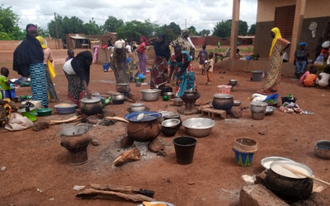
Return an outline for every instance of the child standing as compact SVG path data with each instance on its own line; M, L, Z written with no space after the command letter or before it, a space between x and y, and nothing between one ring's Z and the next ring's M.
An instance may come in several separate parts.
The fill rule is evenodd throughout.
M316 70L315 66L311 65L313 66L310 66L309 73L305 75L304 74L303 85L308 87L315 86L315 82L317 77L316 74L317 71Z
M67 52L68 57L64 60L67 61L73 58L74 56L74 51L72 49L68 49Z
M318 78L316 80L316 84L320 86L321 87L327 87L329 85L330 75L330 65L329 65L325 67L323 72L320 73Z
M205 84L210 85L211 85L213 76L213 69L214 65L213 52L210 52L209 55L209 60L208 60L206 65L207 69L206 68L207 74L207 83Z
M206 61L208 56L208 52L206 50L206 46L205 43L202 47L202 49L199 53L197 58L195 59L198 60L198 57L200 59L199 64L199 69L201 69L203 76L205 73L205 61Z
M11 81L7 79L9 75L9 71L8 68L4 67L2 67L0 73L1 71L0 80L0 85L2 89L2 98L9 98L11 100L17 97L15 93L15 89L10 86L10 85L12 82Z

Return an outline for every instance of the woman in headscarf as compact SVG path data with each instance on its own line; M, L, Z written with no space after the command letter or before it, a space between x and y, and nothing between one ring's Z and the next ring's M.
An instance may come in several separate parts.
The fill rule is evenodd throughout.
M43 107L48 107L48 88L47 84L46 73L43 62L44 60L44 54L40 42L36 38L37 34L37 30L36 26L32 24L28 24L26 27L27 34L25 39L21 42L14 52L13 68L17 73L26 78L30 76L31 80L30 84L32 92L32 99L35 100L40 101Z
M168 61L170 57L170 51L169 46L166 42L164 33L155 38L149 39L149 41L153 41L153 44L156 57L155 57L153 65L151 70L150 83L150 88L156 88L156 85L158 85L167 81L168 77Z
M110 65L113 70L114 70L114 74L116 81L116 83L129 83L131 78L132 78L132 72L128 67L127 57L126 53L125 42L124 40L117 40L114 46L115 46L113 54L111 60Z
M79 105L80 100L87 94L87 98L91 98L91 93L88 87L90 79L90 64L91 66L93 60L92 53L89 51L84 51L79 53L76 57L74 57L66 62L63 67L64 73L68 81L68 96L69 100L75 104Z
M270 67L267 73L265 82L264 83L261 91L256 92L262 94L266 95L270 93L276 93L278 89L281 78L281 73L283 61L282 56L285 50L290 46L290 42L282 37L280 31L277 27L275 27L270 31L271 36L273 39L269 54L270 60Z
M189 89L197 90L197 89L194 70L193 69L193 65L191 57L187 51L182 51L182 50L181 46L177 45L174 48L175 53L171 57L168 63L170 66L170 74L168 78L169 83L173 73L174 71L174 76L176 76L176 95L177 97L181 97L184 93L185 90L191 90Z
M188 29L184 29L181 34L177 39L172 42L171 41L171 46L174 47L177 45L180 45L183 51L187 51L190 54L191 51L194 50L195 47L191 41L189 35L190 35L190 31Z
M141 36L140 39L140 43L141 43L137 49L138 57L139 58L140 72L144 75L146 75L146 59L147 61L146 56L146 50L148 42L148 40L145 36Z
M50 99L55 99L57 103L59 101L53 82L51 81L55 78L56 74L54 67L52 65L54 59L51 50L45 45L45 41L43 37L39 36L36 37L40 43L44 53L44 60L43 62L46 73L47 82ZM51 65L49 68L48 65Z

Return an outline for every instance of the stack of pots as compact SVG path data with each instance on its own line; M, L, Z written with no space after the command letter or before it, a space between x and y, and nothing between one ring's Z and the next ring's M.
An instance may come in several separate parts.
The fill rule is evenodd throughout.
M255 101L257 102L251 102L250 104L251 114L252 118L256 120L260 120L264 119L265 114L266 110L266 109L268 105L266 102L261 102Z

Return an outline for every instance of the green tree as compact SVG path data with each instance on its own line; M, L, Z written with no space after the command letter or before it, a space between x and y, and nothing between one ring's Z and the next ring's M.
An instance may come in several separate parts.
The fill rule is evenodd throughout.
M110 16L109 16L107 20L105 22L103 26L103 31L106 32L116 32L118 27L124 26L124 24L123 20L115 18L116 17Z
M240 35L244 35L245 36L246 35L248 30L248 26L247 22L240 20L239 21L239 29L238 34Z
M148 38L155 35L156 33L157 25L156 25L152 23L148 20L145 20L145 22L141 22L136 20L131 20L133 21L124 22L126 23L118 28L117 29L117 37L119 38L131 40L139 41L139 40L142 34Z
M255 33L256 24L252 24L249 29L248 32L249 35L254 35Z
M18 24L19 20L18 16L14 13L13 12L10 7L5 8L4 5L1 5L0 8L0 40L20 40L24 38L25 36L25 32L22 32L19 28Z
M190 31L190 35L198 35L198 32L197 32L195 27L193 26L191 26L187 29Z
M204 29L198 33L200 36L209 36L211 32L210 30L206 30Z
M83 33L89 35L98 35L103 34L101 27L97 24L96 23L94 19L92 18L93 19L89 21L90 22L84 24L83 27Z
M173 22L172 21L169 25L169 27L173 32L174 34L178 36L181 35L181 30L180 26Z
M213 30L213 36L218 36L224 38L228 38L226 37L230 36L231 32L231 20L226 20L228 21L223 22L225 21L217 22Z

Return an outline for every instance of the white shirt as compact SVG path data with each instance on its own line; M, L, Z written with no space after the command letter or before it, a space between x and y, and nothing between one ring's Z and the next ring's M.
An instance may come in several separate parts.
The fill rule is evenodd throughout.
M71 63L72 59L71 59L66 62L65 63L63 66L63 71L64 69L65 73L70 74L76 74L73 69L71 65Z
M131 54L132 50L130 45L126 45L126 49L129 54L130 52Z
M322 72L319 74L322 78L318 81L318 85L322 87L325 87L329 85L330 74Z

